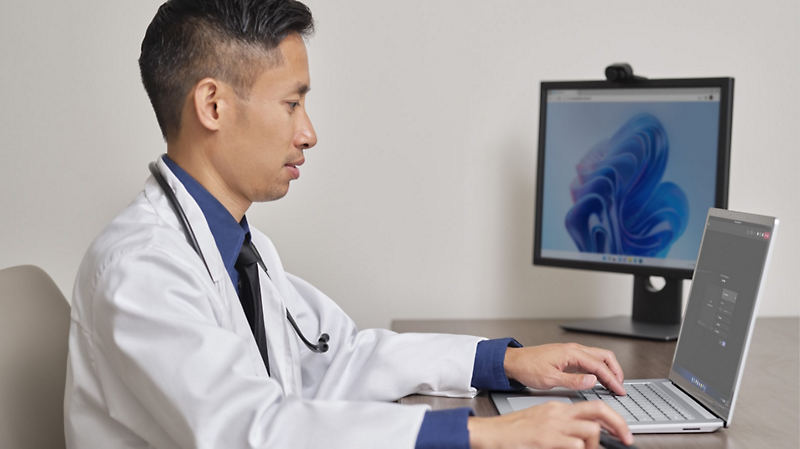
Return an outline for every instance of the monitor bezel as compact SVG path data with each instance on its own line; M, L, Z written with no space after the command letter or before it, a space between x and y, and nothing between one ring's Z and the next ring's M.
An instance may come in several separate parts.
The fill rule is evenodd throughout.
M536 198L534 223L534 250L533 265L622 273L646 276L661 276L667 278L692 279L694 269L689 268L683 269L669 267L602 263L598 262L570 260L542 257L542 219L547 109L547 91L553 90L614 89L681 88L720 88L720 106L714 207L727 210L728 197L734 78L688 78L686 79L653 79L638 81L634 83L617 83L606 81L541 81L537 167Z

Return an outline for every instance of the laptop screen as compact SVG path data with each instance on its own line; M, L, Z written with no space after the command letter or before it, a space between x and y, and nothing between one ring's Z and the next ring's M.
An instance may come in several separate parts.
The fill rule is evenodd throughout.
M709 214L693 280L692 286L670 378L703 402L710 406L723 417L727 417L731 408L741 362L745 352L759 289L773 232L774 219L752 222L720 217Z

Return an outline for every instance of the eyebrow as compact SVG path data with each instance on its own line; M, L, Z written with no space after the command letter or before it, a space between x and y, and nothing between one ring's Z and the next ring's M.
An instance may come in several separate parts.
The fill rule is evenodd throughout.
M298 83L295 88L295 92L301 95L307 94L310 90L310 86L304 83Z

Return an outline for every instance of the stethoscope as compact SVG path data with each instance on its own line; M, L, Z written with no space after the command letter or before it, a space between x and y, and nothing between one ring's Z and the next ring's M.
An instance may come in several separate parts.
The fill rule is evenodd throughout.
M200 257L213 281L213 277L195 236L192 228L177 198L154 161L149 164L149 169L165 194L173 210L181 223L188 242ZM299 328L290 312L286 308L286 314L287 318L299 337L308 349L316 353L324 353L328 351L329 347L328 342L331 339L327 333L321 334L316 345L307 340ZM258 263L268 278L271 278L263 261L258 251L251 240L250 244L258 259Z

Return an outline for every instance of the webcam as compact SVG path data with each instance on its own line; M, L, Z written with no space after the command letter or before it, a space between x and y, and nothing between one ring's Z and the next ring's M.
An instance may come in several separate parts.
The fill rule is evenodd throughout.
M624 63L616 63L609 66L605 69L605 74L608 81L618 83L630 83L647 79L644 77L634 75L631 65Z

